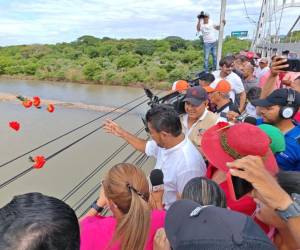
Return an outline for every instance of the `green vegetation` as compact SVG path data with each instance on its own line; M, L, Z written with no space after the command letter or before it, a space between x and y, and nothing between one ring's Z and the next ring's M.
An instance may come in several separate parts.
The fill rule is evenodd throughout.
M300 30L296 31L291 32L289 36L287 36L284 40L283 38L283 42L299 42L300 40Z
M91 36L82 36L75 41L70 43L62 43L54 45L28 45L0 47L0 75L8 75L19 78L26 77L43 80L71 81L85 83L125 85L142 84L156 88L163 87L167 84L175 80L187 78L192 72L198 72L202 70L203 60L203 50L202 45L199 40L190 41L177 37L171 37L161 40L129 39L116 40L105 37L101 39ZM234 39L236 38L226 38L224 44L224 54L239 52L241 50L249 47L249 41Z

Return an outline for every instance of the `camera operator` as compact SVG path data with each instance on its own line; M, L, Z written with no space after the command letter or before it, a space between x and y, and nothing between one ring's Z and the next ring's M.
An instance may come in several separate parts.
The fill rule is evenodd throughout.
M202 11L197 17L198 19L197 28L196 26L197 32L202 32L204 45L204 68L206 72L209 72L209 55L212 54L213 60L213 65L212 70L216 70L217 62L216 50L217 48L217 40L216 36L215 31L220 29L220 25L214 25L212 21L209 18L209 14ZM224 23L225 25L225 21L223 21Z

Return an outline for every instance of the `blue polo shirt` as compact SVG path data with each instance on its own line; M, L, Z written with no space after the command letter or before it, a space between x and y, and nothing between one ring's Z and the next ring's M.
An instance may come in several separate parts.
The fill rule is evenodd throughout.
M282 170L289 171L300 171L300 125L299 123L295 123L295 127L289 131L285 134L284 133L286 145L286 150L283 152L276 154L276 159L279 166Z

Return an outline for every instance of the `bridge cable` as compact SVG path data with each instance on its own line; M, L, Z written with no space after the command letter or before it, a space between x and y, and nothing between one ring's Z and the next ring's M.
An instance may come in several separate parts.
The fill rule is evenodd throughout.
M101 186L101 183L99 183L93 188L94 190L94 192L89 194L89 197L88 198L84 200L85 201L81 203L79 207L78 205L76 208L74 208L75 213L82 205L84 205L85 202L89 200L89 199L94 193L98 191ZM80 215L78 218L80 218L85 214L87 213L90 208L89 205ZM140 155L141 157L139 158L143 158L145 154L144 153L140 153L139 157ZM141 169L142 166L139 163ZM135 165L138 166L137 162ZM106 209L106 212L104 213L106 213L108 209ZM140 161L140 160L141 159L137 160Z
M95 118L90 121L83 124L61 135L47 142L28 151L10 160L5 162L0 165L0 168L5 166L23 157L28 154L33 152L47 145L64 137L86 126L108 115L140 99L144 97L146 95L143 95L136 98L131 101L124 104L100 116Z
M65 195L61 198L62 201L66 201L71 197L88 181L93 177L104 167L112 160L124 149L129 145L127 142L125 142L99 165L89 174L85 177L76 185ZM144 131L144 128L140 128L135 134L135 136L137 136Z
M51 159L69 148L86 138L92 134L96 132L104 127L104 125L101 125L101 126L93 130L87 134L81 137L75 141L68 145L64 147L58 151L48 156L45 160L47 161ZM5 187L11 183L33 170L34 168L35 167L31 166L15 176L4 182L0 184L0 189L4 188ZM114 121L128 113L139 106L147 102L149 100L147 99L146 99L128 110L125 112L124 112L112 119L112 121Z

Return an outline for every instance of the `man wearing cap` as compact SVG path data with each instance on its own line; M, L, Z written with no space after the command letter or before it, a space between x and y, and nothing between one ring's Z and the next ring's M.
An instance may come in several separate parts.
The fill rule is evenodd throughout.
M186 115L185 113L181 118L181 121L183 129L183 133L188 137L201 153L201 149L200 147L202 134L209 128L215 124L219 121L219 116L213 113L207 109L208 101L208 97L206 91L200 86L194 86L196 87L189 88L184 99Z
M197 32L202 32L204 45L204 66L205 72L209 72L209 55L212 54L213 60L213 70L216 70L217 62L216 50L217 46L217 40L215 32L215 30L219 30L221 26L214 25L212 21L209 18L209 14L207 13L203 13L203 15L199 15L198 17L198 21L196 29L197 29Z
M187 81L183 80L177 80L179 81L175 81L172 86L172 91L177 91L181 93L182 92L186 91L189 87L189 85Z
M205 87L204 88L207 92L209 96L210 102L215 105L216 105L216 113L220 115L221 117L226 118L229 111L233 111L237 113L239 113L238 106L234 103L233 103L229 96L229 93L231 89L231 87L228 81L221 79L223 80L219 80L217 84L213 87L212 88L213 85Z
M146 140L138 137L121 128L118 124L110 120L106 121L104 128L107 132L122 138L137 150L145 153L156 158L156 163L155 168L162 170L164 177L164 193L163 200L166 210L180 196L186 183L192 178L205 175L206 171L206 166L202 156L192 143L182 132L182 128L179 116L173 108L165 104L159 104L147 111L146 115L147 129L153 140Z
M282 170L293 171L300 171L300 124L294 121L293 118L297 112L300 106L300 93L292 89L284 88L286 89L279 89L275 90L269 95L264 99L255 100L251 103L259 108L260 114L262 118L264 123L268 123L273 125L279 128L285 137L286 147L285 151L280 153L276 155L276 159L278 164Z
M239 111L242 112L244 111L246 100L246 94L245 89L243 83L241 79L237 74L233 72L233 57L231 56L227 56L223 58L219 61L220 70L213 72L214 75L217 80L210 85L214 88L217 83L218 83L219 79L223 79L229 82L231 87L231 91L229 93L231 100L239 105Z
M266 58L261 58L259 61L259 68L258 66L255 72L255 75L258 80L259 81L262 76L270 70L270 68L268 66L268 59Z

